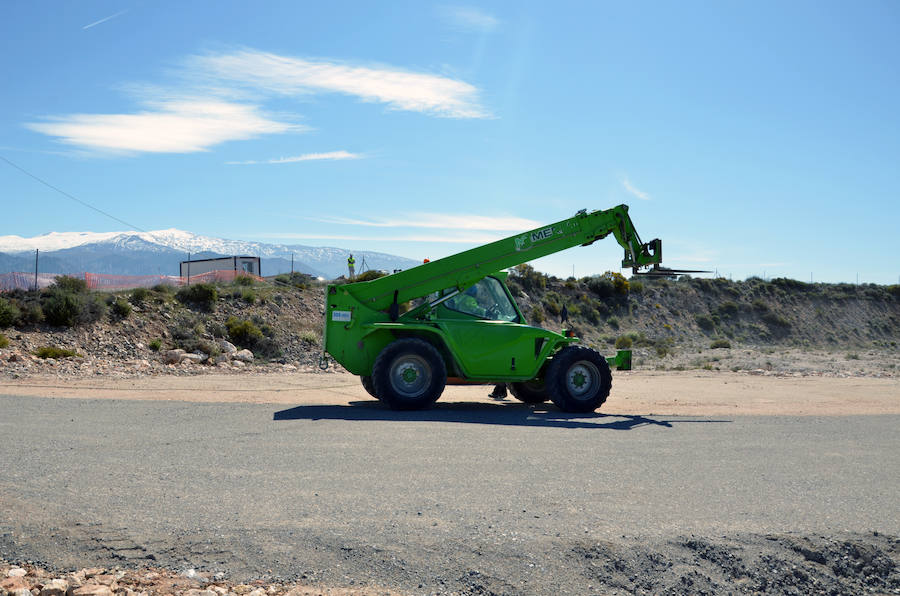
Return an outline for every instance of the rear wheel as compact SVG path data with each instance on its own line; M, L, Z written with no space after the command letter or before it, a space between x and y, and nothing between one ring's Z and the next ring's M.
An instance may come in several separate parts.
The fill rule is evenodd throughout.
M533 379L528 381L511 383L509 385L510 391L515 398L522 402L529 404L537 404L547 401L550 397L547 392L545 384L542 380Z
M362 385L367 392L374 398L379 399L375 391L374 384L371 376L365 375L360 377Z
M397 340L385 347L375 360L372 377L376 396L393 409L422 409L431 406L440 396L446 384L446 366L439 352L430 344L420 339L407 338Z
M592 412L603 404L610 393L612 380L611 373L606 359L594 350L579 346L569 346L559 351L553 358L547 369L545 381L550 398L557 407L566 412Z

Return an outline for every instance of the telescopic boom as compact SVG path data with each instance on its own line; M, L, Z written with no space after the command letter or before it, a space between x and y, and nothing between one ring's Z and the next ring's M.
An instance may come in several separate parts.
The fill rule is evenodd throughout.
M344 287L361 303L374 310L385 310L396 304L419 298L438 291L456 286L459 290L463 290L490 274L579 245L586 246L611 234L624 249L623 267L631 267L636 274L641 269L657 265L662 261L661 242L658 238L643 244L628 214L628 206L623 204L607 210L580 211L573 217L440 259L372 281L348 284Z

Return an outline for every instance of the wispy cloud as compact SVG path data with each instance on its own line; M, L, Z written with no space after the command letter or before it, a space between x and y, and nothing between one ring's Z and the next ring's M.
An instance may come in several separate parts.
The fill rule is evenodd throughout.
M500 22L497 18L477 8L464 6L444 6L439 9L439 13L446 23L452 27L463 31L484 33L492 31L497 28Z
M427 213L407 214L401 217L370 219L359 219L335 217L331 218L319 218L315 220L324 223L373 227L393 227L459 230L486 230L508 232L525 231L539 227L541 223L536 221L522 218L506 216L491 217L478 215Z
M633 196L642 200L650 200L651 198L649 194L638 189L634 186L632 184L628 178L623 178L622 184L626 191Z
M83 30L86 30L116 18L128 12L128 10L126 9L89 24L82 27Z
M306 131L310 128L287 121L299 119L296 115L274 116L263 111L262 104L276 96L295 98L314 93L338 93L356 96L363 101L384 103L389 109L413 111L433 116L453 118L485 118L491 115L480 105L477 88L462 81L438 75L410 72L398 68L351 65L326 59L310 60L245 49L188 58L176 72L180 83L170 87L151 83L132 83L123 88L138 98L138 108L120 113L47 115L42 121L25 123L26 128L57 138L61 142L96 154L181 153L205 151L223 142L256 138L263 135ZM337 151L242 163L288 163L313 160L356 159L363 155ZM88 26L93 26L120 15L123 11Z
M295 96L313 93L340 93L355 96L367 102L380 102L395 110L416 111L436 116L454 118L485 118L491 115L480 105L477 88L466 82L438 75L412 72L392 67L374 68L327 60L311 60L268 53L248 49L230 53L195 56L187 61L187 67L195 77L208 77L211 81L228 82L248 87L258 91L288 96Z
M195 100L165 101L151 106L149 110L133 114L72 114L48 118L46 122L26 123L27 128L58 138L60 142L100 152L117 153L188 153L208 150L212 146L228 141L252 139L261 135L303 130L301 126L272 119L262 114L257 106L205 99Z
M281 164L320 160L338 160L359 159L363 157L363 154L352 153L344 150L320 153L312 153L296 156L275 158L267 160L230 161L225 164L232 165Z

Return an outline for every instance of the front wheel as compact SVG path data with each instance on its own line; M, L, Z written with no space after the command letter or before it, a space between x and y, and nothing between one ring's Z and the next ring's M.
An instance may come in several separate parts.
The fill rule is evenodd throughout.
M557 407L566 412L591 412L600 407L606 400L611 390L612 376L606 359L594 350L579 346L570 346L562 349L555 355L547 369L545 381L550 398Z
M374 384L371 376L364 375L360 377L361 383L364 388L368 394L377 399L380 399L375 391Z
M405 410L426 408L432 405L440 396L446 384L446 366L439 352L430 344L420 339L412 338L404 338L395 341L384 348L375 360L372 377L375 392L379 399L393 409Z
M528 381L511 383L509 385L510 391L515 398L524 403L529 404L537 404L542 403L550 399L544 382L534 379Z

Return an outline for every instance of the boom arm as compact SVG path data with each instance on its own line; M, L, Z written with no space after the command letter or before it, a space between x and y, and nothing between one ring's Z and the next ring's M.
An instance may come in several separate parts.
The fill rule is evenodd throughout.
M387 310L394 304L402 303L453 286L462 290L489 274L579 245L586 246L612 233L624 250L623 267L632 267L633 271L661 263L661 241L657 239L643 245L629 216L627 205L620 205L607 210L588 212L584 210L578 212L574 217L437 260L372 281L349 284L342 286L361 303L374 310Z

